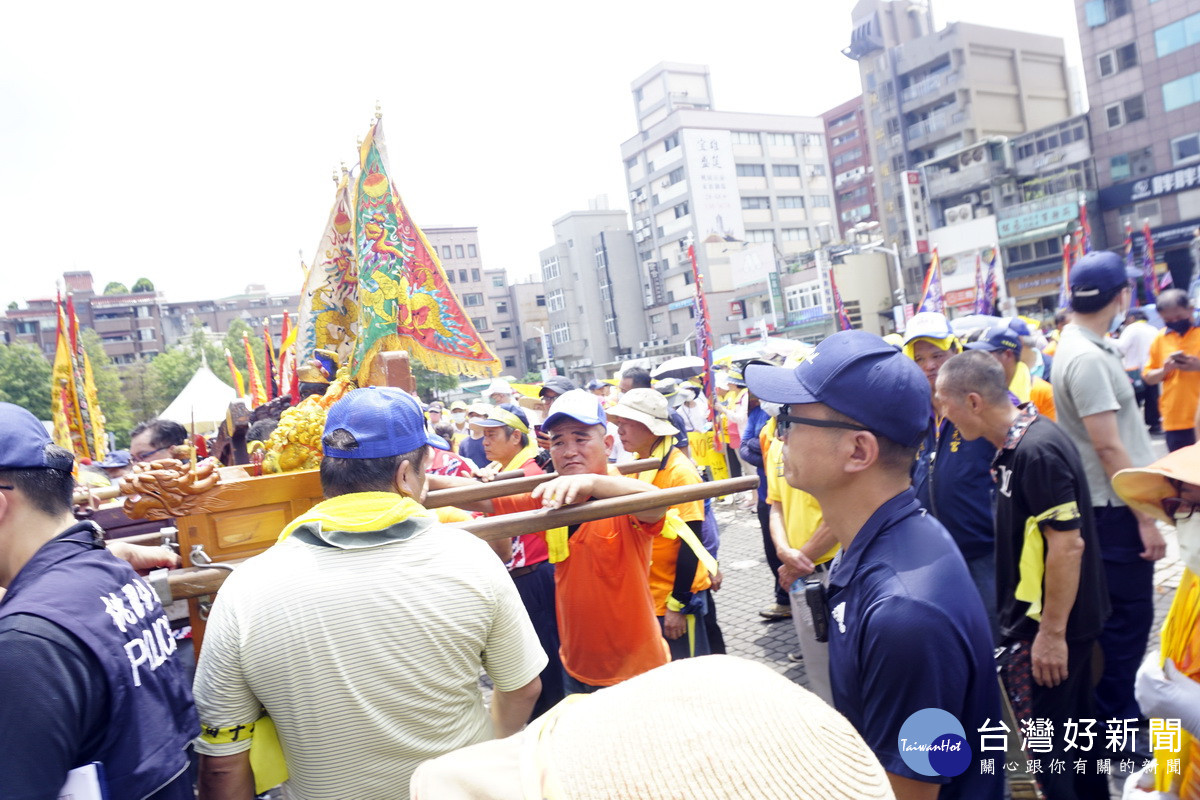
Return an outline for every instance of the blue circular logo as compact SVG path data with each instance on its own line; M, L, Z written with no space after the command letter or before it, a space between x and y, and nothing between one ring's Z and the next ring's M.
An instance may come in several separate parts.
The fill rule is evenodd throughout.
M955 716L940 708L926 708L911 714L901 727L898 738L899 752L905 764L920 775L953 777L962 774L970 765L972 754L963 726Z

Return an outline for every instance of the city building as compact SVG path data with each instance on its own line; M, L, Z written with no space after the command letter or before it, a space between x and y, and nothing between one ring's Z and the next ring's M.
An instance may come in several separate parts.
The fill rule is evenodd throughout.
M851 238L851 228L879 219L869 136L862 95L861 94L821 114L825 127L826 145L832 171L838 229L843 240Z
M520 347L516 373L520 375L541 371L547 368L549 360L547 356L550 332L550 325L543 282L531 280L513 284L509 288L512 305L516 314L517 339Z
M565 375L581 385L594 377L608 377L620 362L644 350L647 337L647 315L643 313L637 253L625 212L601 208L605 203L601 197L591 210L570 212L553 222L554 245L539 252L549 327L549 357L559 374Z
M477 227L431 227L422 229L431 246L436 250L451 287L459 299L464 311L475 326L480 336L498 358L503 372L509 373L518 368L521 348L517 336L517 320L509 293L506 274L502 268L484 269L481 257Z
M687 247L695 246L696 267L703 278L715 340L720 344L745 336L739 327L744 318L735 311L720 313L735 302L762 303L780 309L780 271L836 232L833 189L822 118L715 111L707 66L661 62L631 83L638 132L620 145L634 228L640 299L649 321L643 355L665 355L685 352L694 330L694 271Z
M296 324L300 299L298 294L270 294L262 284L250 284L242 293L217 299L175 302L160 300L160 313L164 340L168 348L185 337L199 325L212 340L222 340L235 320L240 320L260 334L265 320L276 342L281 341L283 316L285 311L291 315L291 323Z
M1171 272L1176 285L1185 287L1194 273L1189 248L1200 221L1200 0L1076 0L1075 4L1088 93L1103 225L1110 243L1123 241L1125 223L1132 223L1140 250L1142 223L1150 221L1156 254Z
M900 246L909 301L916 299L934 238L933 231L962 221L947 219L948 210L966 205L966 196L974 193L973 183L990 181L997 167L999 137L1011 137L1067 119L1072 111L1063 42L1060 38L958 22L935 31L929 4L913 0L860 0L853 9L851 42L842 52L859 64L875 177L881 237ZM981 219L993 215L995 205L981 202L972 204L974 238L959 231L953 246L977 252L996 245L995 225ZM964 175L943 174L941 186L923 186L921 167L936 167L944 159L961 159L965 152L971 155Z

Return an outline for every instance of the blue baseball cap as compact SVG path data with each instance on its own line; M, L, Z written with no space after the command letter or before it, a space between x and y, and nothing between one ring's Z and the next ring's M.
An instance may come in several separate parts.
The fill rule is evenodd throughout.
M333 404L328 413L324 430L326 434L339 429L345 430L355 438L358 447L346 450L324 447L324 455L338 458L361 459L384 458L410 453L427 444L439 449L448 449L445 440L427 431L419 402L409 394L398 388L372 386L354 390Z
M1083 255L1071 269L1070 276L1070 286L1072 297L1094 297L1110 293L1127 285L1128 279L1123 259L1115 253L1108 251L1094 251Z
M127 450L116 450L109 453L104 460L96 463L95 466L102 468L120 468L129 466L131 462L131 453Z
M1008 322L1000 322L988 328L980 339L965 345L965 349L992 352L1007 350L1019 355L1022 349L1020 335L1009 326Z
M581 389L574 389L559 396L551 405L547 417L542 425L543 430L548 431L560 422L570 419L589 425L606 425L607 417L599 397Z
M73 469L74 455L46 454L46 446L53 443L44 425L29 411L12 403L0 402L0 470L12 470L48 468L68 472Z
M872 431L898 444L909 447L919 445L926 433L933 412L928 379L916 364L878 336L862 330L850 330L836 333L825 339L795 368L769 366L753 364L746 367L745 376L749 390L763 401L787 404L820 403L855 420Z

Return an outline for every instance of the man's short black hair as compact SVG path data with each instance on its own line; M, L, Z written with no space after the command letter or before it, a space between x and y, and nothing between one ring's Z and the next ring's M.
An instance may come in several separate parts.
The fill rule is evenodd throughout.
M394 456L369 459L338 458L326 455L321 458L320 474L323 493L326 499L359 492L395 492L394 480L397 470L404 461L409 461L415 471L422 471L428 447L423 445L415 451ZM322 441L325 448L332 448L345 451L351 451L358 447L358 442L350 432L340 428L325 434Z
M1156 309L1160 312L1173 309L1187 308L1190 302L1187 292L1182 289L1175 288L1164 291L1158 295L1156 302Z
M972 392L977 393L985 403L994 406L1010 402L1003 368L995 357L988 353L976 350L968 350L951 358L944 363L939 371L938 380L945 392L957 398L961 398Z
M622 378L630 380L631 388L651 388L651 377L649 371L644 368L635 366L626 369L622 374Z
M75 482L72 472L50 468L31 468L0 471L0 483L12 486L30 501L35 509L49 516L59 516L72 511ZM57 445L48 442L43 450L47 456L73 459L72 453Z
M1061 325L1070 322L1070 311L1066 309L1060 309L1055 312L1054 319L1055 326Z
M186 429L180 424L169 420L154 418L137 425L130 434L131 439L145 432L150 431L150 443L155 449L159 449L184 444L187 440L188 435Z
M1104 292L1094 296L1079 296L1072 294L1070 301L1071 309L1076 312L1086 314L1097 313L1109 305L1128 286L1122 286L1108 292Z
M257 441L266 442L270 437L278 425L278 421L273 419L262 419L256 421L249 426L246 436L246 442Z

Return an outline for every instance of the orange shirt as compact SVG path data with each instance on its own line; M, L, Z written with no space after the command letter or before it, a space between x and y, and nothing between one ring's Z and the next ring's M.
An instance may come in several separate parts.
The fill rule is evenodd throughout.
M669 539L659 536L653 539L649 579L650 588L655 607L656 615L661 616L666 613L666 603L673 590L680 547L685 545L681 539ZM658 488L669 488L696 484L702 481L694 465L679 449L672 447L665 468L654 472L651 483ZM685 522L704 520L704 502L700 500L671 506ZM691 588L694 593L711 587L711 578L703 564L698 564Z
M1034 376L1030 393L1030 399L1038 410L1040 415L1056 422L1056 408L1053 395L1052 385L1048 381Z
M593 686L611 686L669 662L669 653L656 617L647 579L652 541L661 532L662 522L644 523L629 515L582 523L569 538L569 557L555 565L556 603L560 641L560 656L565 670L575 679ZM494 513L501 514L542 508L527 494L493 499Z
M1200 372L1188 372L1174 370L1163 380L1159 403L1163 430L1170 431L1191 429L1200 396ZM1189 355L1200 356L1200 328L1192 326L1183 337L1169 329L1163 329L1151 343L1149 358L1143 369L1143 374L1149 370L1162 368L1170 355L1177 351L1182 351Z

